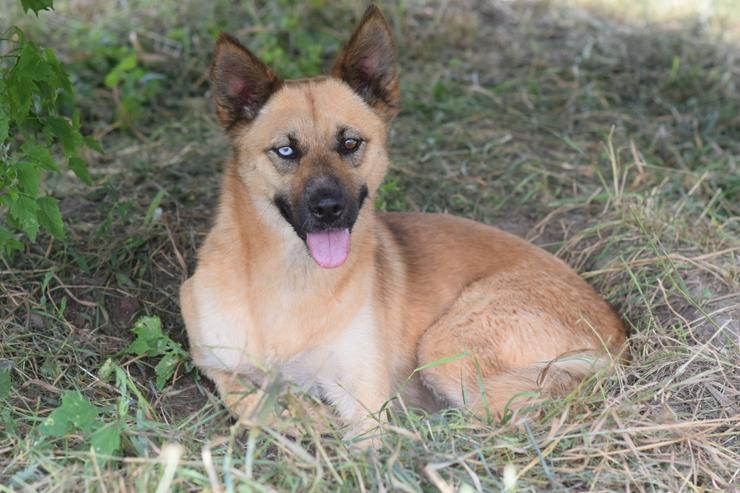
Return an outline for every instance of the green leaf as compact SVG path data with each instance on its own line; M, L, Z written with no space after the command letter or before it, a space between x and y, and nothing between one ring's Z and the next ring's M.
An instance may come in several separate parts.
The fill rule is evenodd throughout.
M59 407L49 415L43 422L40 428L40 432L46 435L62 437L72 432L70 421L64 412L59 412Z
M52 133L58 138L61 143L66 156L73 156L79 147L82 145L83 141L82 137L78 131L64 118L54 116L50 116L47 121Z
M50 153L48 147L37 144L26 143L23 147L24 160L35 163L41 167L50 171L58 171L59 168Z
M144 220L144 225L148 226L151 223L165 193L165 190L160 190L155 196L148 208Z
M157 390L162 390L175 371L178 365L183 359L183 355L174 351L170 351L164 355L155 368L156 380L156 386Z
M136 323L132 330L138 337L124 350L130 354L134 354L138 356L157 356L161 354L166 350L168 337L162 334L160 317L142 317Z
M0 226L0 254L8 255L23 248L23 244L16 239L13 233L4 227Z
M24 195L20 195L14 199L10 197L4 197L7 206L11 217L16 221L19 228L25 232L32 241L35 241L39 226L38 217L39 206L36 200Z
M86 163L79 157L75 156L70 158L69 157L68 165L70 169L74 172L77 177L87 185L92 185L92 178L88 171Z
M17 64L12 70L12 75L17 75L20 77L26 77L38 82L54 82L56 75L53 69L43 57L40 49L35 43L29 42L23 42L22 46Z
M12 76L7 79L9 83L7 90L8 100L10 104L10 114L12 118L18 126L23 124L27 116L31 106L32 98L33 93L38 89L35 83L29 77L25 76Z
M98 377L101 381L106 382L110 379L116 367L115 363L113 362L112 358L107 358L103 365L102 365L98 371Z
M38 97L40 105L43 108L55 103L59 87L66 88L70 84L65 84L66 74L55 57L46 55L33 42L21 41L17 62L4 77L9 113L19 128L23 128L30 116L35 119L35 109L32 105L34 96Z
M161 324L159 317L143 317L138 320L133 329L137 337L124 351L139 356L162 357L155 368L157 390L161 390L174 373L177 367L185 358L186 354L181 345L162 333Z
M98 409L93 405L78 391L67 391L62 396L62 404L56 409L45 419L40 428L41 432L47 435L56 436L64 436L69 433L71 428L77 429L85 433L90 432L93 428L97 421Z
M129 276L122 272L116 272L115 275L116 281L119 286L124 286L134 288L137 286ZM131 248L131 251L135 250L135 248Z
M37 195L43 174L42 170L34 163L28 162L22 162L17 165L17 176L20 187L20 189L34 199Z
M91 149L99 153L103 153L104 152L102 147L100 143L91 136L84 136L83 138L86 146Z
M466 350L465 352L453 355L436 360L416 368L412 373L412 375L427 369L435 367L439 365L451 362L463 358L471 356Z
M95 431L91 437L91 443L96 453L104 455L112 455L119 450L121 439L121 430L118 424L114 423L103 426Z
M11 387L11 369L7 367L0 367L0 400L6 399L9 395Z
M126 72L133 70L137 65L137 58L136 53L132 53L125 57L109 72L105 78L105 85L111 89L116 87Z
M30 10L33 10L38 17L38 12L45 10L53 10L53 0L20 0L24 13L26 13Z
M73 89L68 75L63 66L57 58L53 49L49 48L45 48L43 51L45 60L54 74L56 81L56 85L69 95L73 95Z
M47 196L41 198L37 201L39 208L38 218L40 225L57 239L61 240L65 240L65 233L61 213L59 209L58 202L55 198Z

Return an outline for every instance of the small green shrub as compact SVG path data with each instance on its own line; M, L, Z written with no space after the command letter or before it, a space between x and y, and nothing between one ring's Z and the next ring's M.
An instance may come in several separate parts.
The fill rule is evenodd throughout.
M120 450L121 438L121 424L116 420L112 421L108 418L100 417L104 410L92 404L79 390L65 392L61 398L61 403L42 423L39 430L43 435L54 437L68 437L79 433L97 454L110 455Z
M20 232L34 243L41 227L57 239L64 239L65 233L57 199L43 193L42 182L46 173L60 173L57 150L61 151L62 160L84 183L91 184L91 178L80 152L85 147L100 150L94 139L82 136L79 114L75 105L74 92L67 73L51 48L43 48L25 38L23 31L13 26L2 37L10 47L8 52L0 54L0 184L0 255L7 255L22 248ZM20 0L24 11L33 10L37 16L39 11L53 8L51 0Z
M106 87L112 91L116 105L116 121L124 128L131 129L135 122L141 118L147 103L151 103L161 91L161 82L165 77L161 74L144 70L138 62L136 52L132 50L125 50L121 55L120 61L109 71L104 80Z
M181 345L162 332L160 317L143 317L137 321L132 330L137 338L125 348L126 353L138 356L145 356L155 358L160 358L155 368L156 380L156 389L162 390L180 364L187 361L188 356Z

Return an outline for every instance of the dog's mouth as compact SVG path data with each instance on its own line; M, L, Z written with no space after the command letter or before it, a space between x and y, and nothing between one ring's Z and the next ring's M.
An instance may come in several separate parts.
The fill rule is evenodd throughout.
M291 225L298 237L304 241L309 255L321 268L332 269L342 266L349 257L351 231L368 194L367 187L363 185L354 200L349 193L342 195L342 201L335 200L320 189L318 193L318 200L311 207L311 197L316 197L316 194L305 194L293 209L289 199L283 195L277 195L274 200L276 206L285 220ZM333 200L326 201L327 196Z
M344 264L349 255L350 245L350 231L348 227L341 229L328 229L323 231L311 233L307 233L305 241L311 256L316 263L323 268L331 269L339 267Z

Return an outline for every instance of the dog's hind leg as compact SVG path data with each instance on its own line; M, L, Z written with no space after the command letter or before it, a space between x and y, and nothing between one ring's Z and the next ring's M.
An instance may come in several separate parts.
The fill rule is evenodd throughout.
M513 276L505 278L487 278L469 285L442 317L425 332L420 341L417 355L423 383L432 390L439 399L454 407L467 407L482 416L501 417L507 407L514 410L537 398L546 398L566 393L576 387L580 381L610 360L603 342L587 320L603 315L599 306L597 310L583 306L583 300L570 300L566 291L560 298L549 296L546 304L529 292L524 292ZM571 314L580 307L592 316L587 319Z

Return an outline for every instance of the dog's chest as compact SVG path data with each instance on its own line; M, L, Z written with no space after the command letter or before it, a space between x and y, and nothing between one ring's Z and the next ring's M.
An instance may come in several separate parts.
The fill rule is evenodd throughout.
M305 391L321 392L326 388L337 384L349 379L354 379L358 368L376 361L378 348L376 327L371 304L367 303L359 311L349 324L334 337L325 341L313 348L298 354L294 357L276 366L282 376Z
M223 297L223 290L219 299L203 292L198 304L201 325L198 340L190 343L198 346L194 356L198 365L248 375L261 374L259 368L279 372L281 376L308 391L314 391L328 384L338 382L377 350L377 329L371 301L367 299L351 317L332 316L333 311L319 306L316 313L327 312L319 317L295 311L278 299L260 306L257 314L237 298Z

